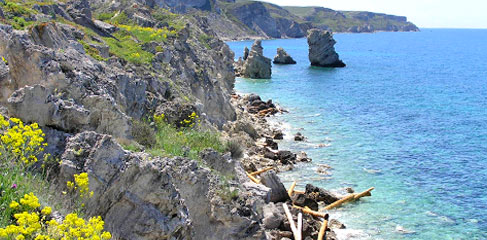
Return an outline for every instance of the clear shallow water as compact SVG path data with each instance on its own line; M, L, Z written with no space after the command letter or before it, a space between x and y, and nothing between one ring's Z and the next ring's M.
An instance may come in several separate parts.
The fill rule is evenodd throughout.
M360 192L374 185L373 196L331 212L332 217L339 217L349 228L361 231L349 234L357 239L487 239L487 30L449 30L426 29L417 33L336 34L337 50L348 67L341 69L324 69L309 67L307 56L307 44L305 39L272 40L263 42L264 55L273 58L277 47L283 46L299 64L273 67L273 76L271 80L237 79L236 89L240 92L260 94L263 98L271 98L291 112L277 117L277 121L284 121L290 135L299 131L309 138L308 143L298 143L285 139L280 145L282 149L305 150L313 160L313 164L300 165L294 172L284 173L282 177L288 186L295 178L302 184L308 182L330 189L337 189L350 186ZM250 47L251 42L229 42L230 47L236 52L236 58L242 55L244 46ZM319 163L333 166L331 178L315 173ZM400 233L400 228L412 231L408 234ZM317 147L318 144L329 144L329 147Z

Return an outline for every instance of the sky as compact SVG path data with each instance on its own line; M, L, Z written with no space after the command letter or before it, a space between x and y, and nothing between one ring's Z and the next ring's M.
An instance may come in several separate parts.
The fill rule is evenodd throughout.
M367 11L405 16L412 22L421 28L487 28L487 0L262 0L283 6L321 6L338 10L354 10Z

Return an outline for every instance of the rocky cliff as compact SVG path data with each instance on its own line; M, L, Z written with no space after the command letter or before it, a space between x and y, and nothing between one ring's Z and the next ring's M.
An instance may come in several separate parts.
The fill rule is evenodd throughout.
M230 26L231 31L227 32L219 30L215 32L222 38L232 40L250 38L298 38L305 37L308 29L316 28L338 32L352 32L357 33L364 32L387 31L420 31L413 23L407 21L406 17L367 12L336 11L331 9L320 7L283 7L273 4L257 1L217 1L219 12L218 17L213 17L212 26Z

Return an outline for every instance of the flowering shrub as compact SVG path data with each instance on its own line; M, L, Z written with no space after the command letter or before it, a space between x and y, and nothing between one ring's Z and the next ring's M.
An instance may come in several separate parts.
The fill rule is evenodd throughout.
M185 128L193 128L196 124L200 122L199 117L195 112L192 112L187 118L180 122L181 126Z
M75 213L68 214L61 223L51 218L52 209L47 206L39 210L40 205L36 196L32 193L24 195L20 200L20 204L14 200L9 206L16 212L13 216L16 220L16 225L13 224L0 229L0 239L12 239L21 240L25 239L40 240L65 240L69 239L76 240L87 239L108 240L113 236L108 232L104 231L104 222L99 216L90 218L87 222Z
M26 125L19 119L15 118L11 118L10 121L5 119L4 117L0 115L0 156L4 154L3 159L14 164L19 164L22 166L28 166L38 161L37 156L42 153L47 145L44 141L45 135L39 127L37 123Z

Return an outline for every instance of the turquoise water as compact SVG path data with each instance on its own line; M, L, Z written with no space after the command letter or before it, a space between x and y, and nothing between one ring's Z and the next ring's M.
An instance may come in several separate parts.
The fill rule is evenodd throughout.
M310 139L305 143L297 143L287 138L280 145L282 149L305 150L313 159L313 163L300 165L293 172L285 173L281 176L288 186L293 180L299 180L301 189L306 181L330 189L338 189L350 186L360 192L374 185L373 196L330 212L332 216L340 218L352 231L343 231L341 236L359 239L487 239L487 30L449 30L425 29L417 33L336 34L337 50L348 67L341 69L324 69L309 67L306 39L271 40L263 42L266 57L273 57L277 47L283 46L299 64L273 67L273 76L271 80L237 79L236 89L240 92L260 94L264 99L271 98L291 113L275 117L275 121L283 122L289 134L299 131ZM230 47L236 52L236 57L242 56L243 48L252 42L229 42ZM316 174L318 164L327 164L333 167L331 177ZM328 147L318 147L321 143Z

